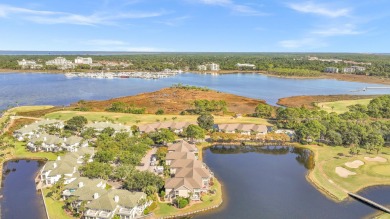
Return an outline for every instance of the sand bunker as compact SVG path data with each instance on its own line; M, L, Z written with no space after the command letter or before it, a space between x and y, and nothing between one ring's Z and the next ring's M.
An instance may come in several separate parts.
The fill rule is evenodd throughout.
M385 162L388 160L386 158L380 157L378 156L374 158L368 157L364 157L365 160L373 162Z
M356 175L356 173L348 170L342 167L337 167L336 166L335 171L340 177L346 178L350 175Z
M358 168L363 165L364 165L364 162L360 160L356 160L352 162L346 162L345 165L350 168Z

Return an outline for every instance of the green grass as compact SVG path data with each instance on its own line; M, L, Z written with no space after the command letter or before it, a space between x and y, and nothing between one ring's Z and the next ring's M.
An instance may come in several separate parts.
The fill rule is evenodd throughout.
M357 100L348 100L329 102L322 102L317 104L319 108L328 112L334 112L340 114L348 111L348 106L359 104L366 105L370 104L368 103L373 99L361 99Z
M15 142L15 147L14 152L13 154L14 158L20 158L18 159L24 158L37 159L42 158L50 160L56 160L56 159L58 155L54 153L48 152L34 152L36 153L31 152L27 149L26 144L25 142L17 142L19 141Z
M66 213L63 208L64 204L63 202L55 200L49 197L46 197L47 192L48 194L48 189L44 189L43 193L46 204L46 208L48 212L50 219L75 219L75 218L67 214Z
M390 185L390 175L388 172L390 156L390 148L383 148L379 154L368 154L362 149L359 155L349 155L349 148L324 146L323 147L317 146L305 146L306 148L310 148L315 154L315 168L308 174L308 179L323 191L337 200L342 200L348 197L346 191L352 192L356 192L366 187L377 185ZM347 178L343 178L336 174L335 169L337 166L345 168L356 173L356 175L350 176ZM344 163L353 161L356 160L362 160L365 164L356 169L346 167ZM385 163L375 162L369 162L363 158L367 156L371 157L380 156L389 160Z
M78 115L81 115L85 117L90 121L105 121L110 120L131 126L132 125L152 123L159 121L164 122L164 121L189 122L196 122L198 115L165 115L143 114L127 114L123 113L101 112L90 112L68 111L60 111L45 115L45 118L53 119L66 120ZM234 119L230 116L214 116L215 123L251 123L269 125L271 124L265 119L252 117L245 117ZM172 118L176 118L175 120ZM136 122L139 121L139 123Z
M158 207L157 208L154 212L156 218L164 217L169 216L186 214L187 213L204 209L218 205L222 200L222 187L218 180L214 179L214 184L211 189L216 189L216 192L217 191L215 195L206 195L202 197L203 201L199 203L186 207L182 209L179 209L166 203L158 203Z

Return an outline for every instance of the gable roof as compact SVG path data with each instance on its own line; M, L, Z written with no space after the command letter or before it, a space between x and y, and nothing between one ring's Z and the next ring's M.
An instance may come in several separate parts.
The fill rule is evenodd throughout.
M177 159L179 160L175 160L171 162L170 168L201 168L203 167L203 163L201 161L192 159Z
M179 141L179 142L169 145L168 146L168 151L181 152L196 152L197 150L196 146L185 141Z
M193 153L187 152L169 152L171 153L167 153L166 158L166 160L170 160L185 159L195 159L195 155Z
M234 123L232 124L218 124L217 126L219 130L225 131L229 131L229 132L238 130L248 132L252 131L257 132L267 132L267 130L268 130L266 125L252 124L244 124Z
M139 200L143 198L146 198L146 194L142 192L131 192L127 190L117 189L113 189L103 194L98 198L93 200L85 206L88 207L86 208L101 210L105 210L112 211L116 209L117 205L128 208L132 208L136 206L137 205ZM115 202L115 196L118 196L119 200L118 202Z

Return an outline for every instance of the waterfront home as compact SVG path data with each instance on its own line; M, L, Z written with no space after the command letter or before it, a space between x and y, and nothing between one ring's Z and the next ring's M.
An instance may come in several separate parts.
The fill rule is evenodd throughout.
M168 145L168 153L175 152L190 152L197 156L198 152L198 151L197 147L193 144L191 144L185 141L178 141L178 142L171 144Z
M205 193L208 191L209 185L212 175L208 169L204 168L181 168L175 175L175 177L167 179L165 183L165 187L166 197L170 200L174 199L178 196L185 197L189 197L193 200L200 200L201 193Z
M156 122L158 123L154 123L142 125L141 124L138 128L140 133L148 133L156 131L163 128L168 129L178 134L182 133L186 127L187 128L190 125L196 123L188 122Z
M241 64L242 63L237 63L235 66L239 69L245 69L243 68L250 69L256 69L256 65L252 64L245 63Z
M329 73L338 73L339 71L339 69L335 67L326 67L324 70L324 72Z
M93 62L91 57L83 58L85 57L77 57L75 60L75 64L80 64L91 65Z
M58 69L64 70L69 69L73 69L75 66L75 64L63 57L57 57L56 59L50 60L45 63L47 65L52 65L57 66Z
M170 152L172 153L167 153L165 162L167 163L165 164L169 166L172 162L172 161L182 159L191 159L195 160L196 158L194 153L190 152Z
M59 181L60 177L64 177L64 184L68 184L75 180L78 176L77 168L84 162L84 157L89 155L90 159L86 162L92 162L92 158L94 154L94 149L89 147L84 148L78 148L76 152L71 152L63 156L58 156L57 160L53 161L49 161L44 165L40 171L40 181L45 185L52 185Z
M51 120L45 119L47 120L42 120L36 121L28 125L26 125L19 129L15 131L14 130L13 136L19 141L21 141L29 139L35 134L42 132L43 132L43 128L46 126L53 126L60 129L64 127L64 123L62 121L58 120Z
M81 137L76 136L72 136L68 138L61 138L55 135L50 135L46 133L35 134L27 143L27 148L31 151L35 152L39 151L52 152L56 152L64 150L67 151L74 152L76 151L78 147L86 147L88 146L88 142L83 140Z
M84 177L80 177L66 185L64 191L62 192L62 196L64 200L69 198L73 196L76 199L70 204L75 208L79 208L82 202L89 202L91 201L96 197L105 193L106 193L106 187L107 183L105 180L99 179L91 179Z
M97 132L101 132L102 131L106 128L113 128L115 132L114 133L124 132L128 132L131 134L132 134L131 129L129 126L121 125L123 124L118 124L107 122L92 122L94 123L89 123L84 127L87 128L92 128L96 130Z
M142 215L145 208L149 206L153 202L149 201L146 201L146 194L142 192L132 192L125 190L117 189L113 189L108 191L101 195L97 194L92 201L87 204L86 207L87 210L84 213L84 219L112 219L115 215L119 215L121 219L132 219Z
M268 133L268 129L266 125L250 124L243 124L236 123L232 124L219 124L215 126L216 128L219 132L230 133L239 133L245 135L264 135Z
M185 168L205 168L205 166L201 161L192 159L179 159L177 160L173 160L170 165L169 167L170 171L170 174L174 176L180 169Z

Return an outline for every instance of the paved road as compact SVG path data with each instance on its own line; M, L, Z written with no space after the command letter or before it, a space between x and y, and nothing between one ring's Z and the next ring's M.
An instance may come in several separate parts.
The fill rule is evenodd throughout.
M142 171L150 170L148 171L153 172L154 172L154 167L152 166L150 166L151 158L153 154L156 154L157 148L158 147L154 147L150 150L149 150L147 154L142 158L141 163L145 164L143 165L145 166L136 166L136 169Z

